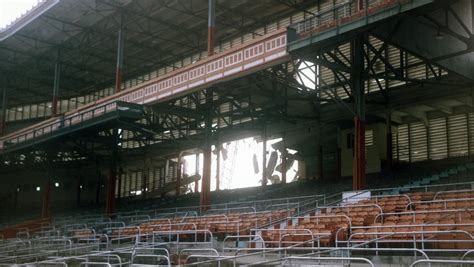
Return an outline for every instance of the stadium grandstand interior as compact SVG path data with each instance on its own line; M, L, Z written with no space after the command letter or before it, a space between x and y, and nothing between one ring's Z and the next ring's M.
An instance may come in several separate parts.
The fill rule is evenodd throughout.
M474 0L0 0L0 266L413 266L474 266ZM15 15L12 11L22 3L30 7ZM9 12L13 19L3 23Z

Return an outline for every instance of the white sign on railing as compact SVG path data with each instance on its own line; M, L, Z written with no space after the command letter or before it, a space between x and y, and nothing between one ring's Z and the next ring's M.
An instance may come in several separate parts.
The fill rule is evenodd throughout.
M354 203L363 200L367 200L371 198L371 192L369 191L346 191L348 192L343 192L342 197L342 203L345 204Z

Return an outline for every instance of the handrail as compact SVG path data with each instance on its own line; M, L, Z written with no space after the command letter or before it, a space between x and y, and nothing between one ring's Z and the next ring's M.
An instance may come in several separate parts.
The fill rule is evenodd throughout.
M83 262L78 265L80 266L88 266L89 264L98 265L99 265L111 267L113 266L109 263L99 262Z
M474 253L474 250L469 250L467 251L462 255L461 260L463 260L470 254Z
M405 209L408 210L410 206L412 206L415 204L419 204L438 203L444 203L444 207L446 210L447 206L447 202L451 202L468 201L474 201L474 198L462 198L458 199L442 199L423 201L417 201L411 202L406 205Z
M164 248L154 247L153 246L149 247L142 247L137 246L133 247L133 255L142 255L137 253L137 249L138 251L145 250L160 251L164 251L166 255L166 256L170 257L170 255L168 249Z
M316 20L316 24L321 24L320 20L324 17L323 16L327 14L332 14L334 17L334 11L337 10L342 7L346 7L348 4L349 6L355 1L352 0L344 2L337 4L326 10L321 11L310 17L294 24L289 26L289 27L294 28L296 29L297 33L305 32L315 27L312 22ZM331 21L333 21L337 18L332 18Z
M89 263L89 259L90 257L94 258L107 257L107 261L110 265L110 260L112 259L116 259L120 267L121 265L122 267L122 260L120 256L115 254L111 254L103 253L105 254L97 255L85 255L86 259L86 264Z
M315 198L320 199L325 199L327 195L321 194L311 195L295 197L283 198L276 198L263 200L249 201L234 202L220 203L207 206L210 207L221 207L225 208L235 206L233 205L252 204L256 204L270 202L288 201L292 200L303 199L310 199L307 201L311 201ZM188 211L195 212L195 210L199 210L202 206L183 206L185 207L166 208L158 209L154 209L155 215L159 215L161 211L167 211L174 210L174 213L164 213L167 215L172 215L177 213L190 212Z
M474 189L467 189L463 190L456 190L440 191L436 192L433 198L433 200L437 200L437 196L444 194L457 193L474 192Z
M307 219L311 220L313 218L320 219L318 218L335 218L342 217L346 219L349 225L349 228L352 228L352 221L350 217L344 214L323 214L319 214L321 215L304 216L292 217L287 218L290 219L297 219L295 220L302 219ZM318 222L317 222L319 225L319 219ZM266 230L268 230L267 228Z
M415 266L421 263L437 263L454 264L474 264L474 261L453 260L441 260L429 259L431 260L423 259L422 260L418 260L412 263L410 266L411 267Z
M154 231L150 234L153 235L175 235L179 237L181 235L189 234L193 234L198 235L196 234L203 233L204 235L204 241L199 243L208 243L212 241L213 237L213 235L211 231L207 229L199 229L197 230L170 230ZM207 241L207 237L209 234L209 241ZM183 242L177 241L179 242L177 243L185 243ZM144 235L139 235L142 236Z
M265 254L265 246L262 250L262 251L250 254L244 255L237 255L230 257L221 256L222 259L212 260L210 260L202 262L197 263L197 264L210 263L217 261L218 262L225 260L233 259L234 261L234 263L236 259L250 256L254 256L262 254ZM282 248L278 248L272 251L285 251L292 248L296 248L302 245L304 245L308 243L313 242L318 239L320 239L319 237L314 239L301 242L297 244ZM226 248L230 250L236 250L231 248L230 248Z
M264 248L266 245L266 243L262 236L258 234L252 234L248 235L232 235L226 236L222 242L223 244L223 250L225 253L226 249L234 249L230 247L226 247L225 244L228 239L235 239L239 240L242 238L256 238L260 239L263 246ZM253 240L248 241L251 242L255 240Z
M356 204L358 205L353 205L335 206L322 206L318 207L319 211L321 209L325 209L329 208L334 209L338 208L339 209L348 209L348 210L357 208L366 207L374 207L378 208L380 212L379 215L382 214L384 214L381 206L377 204ZM323 215L322 213L321 215Z
M195 248L197 249L190 248L186 248L181 250L178 252L178 258L180 258L181 254L183 254L185 252L204 252L209 251L216 254L216 256L220 256L218 251L216 249L212 248Z
M253 211L253 213L256 213L256 211L255 207L247 207L243 206L245 207L235 207L231 208L215 209L210 209L206 211L206 214L209 214L213 212L225 211L224 215L225 214L229 214L230 212L228 211L236 210L249 209ZM215 214L218 215L219 215L219 213Z
M374 219L374 223L377 223L377 219L382 217L383 218L390 216L401 215L413 215L413 221L416 221L416 215L426 214L439 213L444 213L453 214L460 213L468 211L474 211L474 209L460 209L440 210L412 210L401 212L393 212L387 213L377 214ZM379 221L382 222L382 219Z
M153 255L143 254L139 254L135 256L134 256L131 261L131 266L135 266L133 262L136 258L150 258L165 259L167 262L167 266L171 266L171 262L169 256L163 255ZM138 265L136 266L140 266L142 265Z
M295 259L296 260L319 260L317 261L326 260L341 260L356 261L360 261L368 263L370 266L375 267L375 266L372 261L371 261L368 259L360 257L303 257L291 256L293 257L288 257L284 258L283 266L285 266L289 264L289 260Z
M231 256L224 256L206 255L193 254L188 256L187 256L185 261L185 265L197 265L202 264L202 262L190 263L188 263L189 259L194 258L206 258L210 259L214 258L221 259L229 259L233 257ZM217 265L220 266L220 264ZM234 265L235 267L235 264Z
M443 240L425 239L424 240L423 235L428 234L447 234L460 233L465 235L471 238L470 243L474 240L473 236L469 232L462 230L444 230L440 231L408 231L386 232L376 232L356 233L352 233L346 242L349 247L352 237L358 235L375 235L376 237L375 239L371 239L367 243L365 239L360 241L357 243L364 242L364 244L368 244L373 242L378 243L378 241L394 235L400 234L413 235L413 239L399 240L399 242L413 242L414 244L418 242L425 243L439 243ZM463 242L469 240L449 240L449 242L457 242L455 243ZM421 234L423 238L417 239L416 234ZM393 240L388 241L393 243ZM377 236L382 235L381 238ZM339 241L342 242L344 241Z

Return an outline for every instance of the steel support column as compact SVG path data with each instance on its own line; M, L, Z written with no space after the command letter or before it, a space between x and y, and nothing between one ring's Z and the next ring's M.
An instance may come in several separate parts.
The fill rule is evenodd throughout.
M194 191L195 193L199 192L199 181L198 177L200 173L199 174L200 160L200 153L196 153L195 158L195 182Z
M353 168L353 190L361 190L365 188L365 118L364 75L365 71L364 62L364 52L363 39L366 36L359 36L352 42L352 58L353 68L351 77L352 83L352 91L355 103L356 112L354 118L354 145Z
M5 133L6 124L6 120L7 100L7 78L5 77L4 76L3 81L2 106L0 112L0 136L3 136Z
M118 200L119 204L122 197L121 192L122 194L121 190L122 186L122 176L124 172L122 168L119 168L119 172L117 176L117 180L118 184L117 188L118 188L117 200L116 200L117 202Z
M263 145L262 152L262 176L261 183L262 181L262 186L266 186L268 182L267 179L267 138L266 125L264 125L262 135L262 147Z
M107 190L106 211L106 215L110 216L114 214L116 205L115 191L116 185L117 172L118 150L118 142L119 137L118 130L114 129L113 138L115 141L112 146L112 150L110 164L107 176Z
M45 184L45 186L42 197L42 207L41 218L49 218L50 216L50 191L51 183L49 177L47 181Z
M319 179L324 179L323 170L323 147L320 142L318 149L318 171Z
M213 122L212 115L212 92L208 88L206 103L208 106L208 111L205 120L205 142L203 150L203 174L202 176L201 187L200 204L201 210L207 210L210 206L211 202L210 195L211 169L212 169L212 123Z
M207 41L208 46L207 53L208 53L208 57L213 55L214 53L214 42L215 22L215 0L209 0L208 15L208 43Z
M117 45L117 55L116 66L115 87L115 91L116 93L121 91L122 77L123 57L123 14L121 14L120 17L119 28L118 32Z
M82 189L81 180L82 176L80 174L79 176L77 187L76 198L76 206L79 207L81 206L81 193Z
M51 113L51 117L56 117L58 114L58 105L60 76L60 50L58 47L56 58L55 67L54 78L53 91L52 106Z
M177 172L175 194L178 197L180 194L181 188L182 170L182 153L179 153L177 163Z
M318 180L323 178L322 173L322 147L321 142L322 136L321 127L321 123L319 122L318 121L317 126L316 141L316 166L316 172L314 178Z
M393 163L393 159L392 140L392 129L391 116L391 112L389 109L387 113L386 124L387 129L386 140L386 153L387 171L390 171L392 167Z
M282 184L286 184L287 182L287 155L286 138L286 134L283 134L282 140L282 144L281 161L281 171L282 177L281 182Z
M341 149L341 133L340 128L338 125L336 130L337 134L337 145L336 149L337 153L336 158L336 162L337 178L339 178L342 176L341 173L342 164Z

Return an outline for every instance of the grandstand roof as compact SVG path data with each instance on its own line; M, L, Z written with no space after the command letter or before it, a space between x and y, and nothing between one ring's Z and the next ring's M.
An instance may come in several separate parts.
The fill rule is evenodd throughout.
M47 101L51 99L53 85L54 67L59 49L61 66L60 95L66 97L82 95L113 85L115 72L118 29L122 19L124 34L124 79L133 78L165 66L175 69L174 63L186 57L206 51L208 0L165 1L143 0L139 1L123 0L63 0L23 27L7 39L0 42L0 73L7 73L9 92L9 106L34 102ZM216 40L224 42L248 33L259 35L255 30L297 11L303 11L309 6L314 6L314 2L305 0L248 0L240 1L222 0L216 4Z

